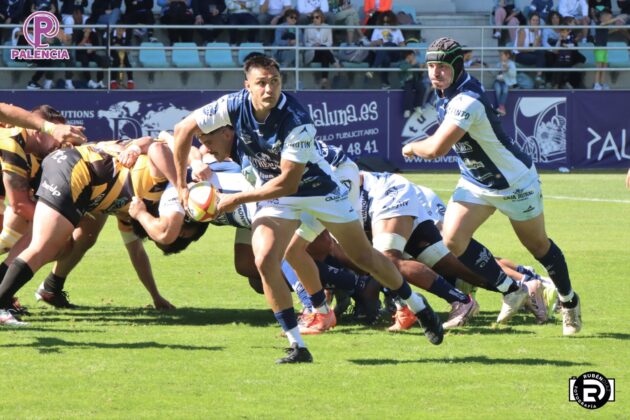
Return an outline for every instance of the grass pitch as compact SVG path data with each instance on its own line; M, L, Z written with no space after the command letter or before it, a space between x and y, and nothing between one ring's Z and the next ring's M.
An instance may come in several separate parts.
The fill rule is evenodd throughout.
M321 336L306 338L316 362L310 365L278 366L273 364L286 344L266 303L233 271L232 228L210 228L205 237L181 255L162 257L151 243L146 244L162 294L179 308L163 314L146 307L151 301L132 269L113 222L109 223L100 239L66 283L68 292L81 309L62 311L35 304L33 293L48 271L46 267L18 294L31 311L30 326L20 329L0 328L0 371L4 379L0 399L0 418L356 418L563 418L573 417L626 418L630 415L628 302L630 289L627 279L630 238L630 192L625 189L622 174L543 174L548 233L565 252L574 284L582 299L584 330L578 337L562 338L560 321L537 327L531 314L517 315L508 327L493 326L501 304L498 295L480 290L481 313L469 326L449 332L441 346L431 346L418 329L395 335L385 332L386 323L375 327L344 324ZM568 378L593 370L616 380L616 401L592 412L568 401ZM476 235L496 254L542 269L517 241L506 219L498 213ZM446 200L458 177L452 174L414 174L412 180L432 187ZM445 318L448 306L429 294L432 305Z

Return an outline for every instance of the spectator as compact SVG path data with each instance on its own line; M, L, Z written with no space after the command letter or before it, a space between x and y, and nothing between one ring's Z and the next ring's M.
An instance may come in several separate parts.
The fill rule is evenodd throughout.
M596 23L599 28L595 30L595 36L594 45L597 47L607 47L609 31L614 31L615 29L600 28L603 26L609 26L621 21L626 22L627 16L622 14L614 18L610 9L605 9L598 13ZM596 67L599 69L604 69L608 67L608 50L604 48L594 50ZM605 90L609 89L609 85L605 82L607 74L607 72L603 70L599 70L595 72L595 77L593 89L598 90Z
M556 27L552 28L547 28L543 29L542 36L542 45L547 48L555 47L560 39L560 30L561 18L560 14L556 11L551 11L548 16L548 25L552 25Z
M259 1L257 0L226 0L226 3L229 14L228 15L228 24L232 26L258 25L258 20L255 15L255 9ZM240 45L242 37L242 31L236 30L229 31L230 40L230 44L235 45ZM257 29L251 29L247 31L247 38L248 42L255 42Z
M466 49L465 46L461 46L465 49L462 50L463 56L463 64L465 69L474 68L479 68L486 65L479 59L474 56L474 51L471 49Z
M18 24L23 22L26 17L28 9L26 0L0 0L0 24ZM0 40L4 40L5 37L12 32L11 28L1 29L0 36Z
M291 0L260 0L260 7L258 17L258 21L260 25L278 25L284 14L287 10L292 8ZM272 43L274 31L270 30L263 30L261 33L263 43L267 45Z
M554 7L553 0L533 0L528 8L528 14L535 12L539 14L541 18L542 22L547 23L549 22L548 17L549 13L553 10Z
M498 65L501 69L497 75L494 82L495 98L496 111L498 115L502 116L506 115L506 108L505 106L507 101L509 90L517 84L517 74L516 65L512 58L512 54L509 50L500 51L500 61Z
M498 0L495 8L493 12L496 28L493 37L498 40L500 46L506 45L508 43L513 44L516 40L516 27L520 25L526 25L526 19L518 8L515 7L513 0ZM506 30L501 28L505 26L509 28Z
M589 9L586 0L559 0L558 7L559 12L562 17L571 16L575 18L575 25L589 25L590 20L589 17ZM586 38L588 34L588 28L581 28L576 38L576 42L586 42Z
M84 15L84 9L88 4L88 0L62 0L61 11L62 24L64 25L64 31L67 36L71 37L73 32L73 27L75 24L75 20L73 16L74 13L77 8L81 8L81 14Z
M394 28L397 24L397 16L391 11L386 11L380 15L380 20L377 27L373 30L371 38L370 45L374 46L393 47L405 45L405 40L400 29ZM400 56L399 51L391 50L377 49L374 53L374 57L372 63L372 68L389 68L392 62L398 61ZM381 71L380 76L383 89L390 89L388 72ZM368 71L367 75L369 79L373 73Z
M126 24L141 25L155 25L155 19L153 14L154 0L125 0L125 12L123 16L123 19ZM146 30L142 29L134 29L133 32L138 38L142 39L146 33L151 42L157 41L153 35L153 28L146 28Z
M578 51L574 49L577 45L574 35L567 24L570 23L570 18L564 18L563 23L566 26L560 29L560 38L557 44L558 49L555 52L555 59L553 63L553 67L562 68L570 68L579 63L585 61L585 57ZM554 88L577 88L581 86L581 73L574 72L554 71L552 77L552 83Z
M31 8L31 12L42 11L47 11L57 15L59 10L57 0L32 0Z
M119 49L110 49L110 57L112 65L111 68L119 68L123 67L130 68L131 66L128 56L127 51ZM127 35L127 31L123 28L116 28L111 31L110 36L110 46L131 46L131 39ZM123 78L124 72L119 70L118 75L113 76L110 82L110 89L116 89L120 88L123 82ZM127 83L126 85L127 89L135 89L135 84L133 80L133 72L127 69Z
M588 0L589 17L592 21L597 19L597 14L606 8L612 10L611 0Z
M612 10L611 0L589 0L589 4L590 18L593 26L597 20L597 14L605 9ZM622 41L630 45L630 30L621 28L614 29L614 32L616 37ZM625 19L619 19L614 22L615 25L624 25L627 23ZM621 12L622 15L627 15L627 12ZM591 34L594 35L594 31L595 30L591 29Z
M119 22L121 15L121 6L122 0L94 0L91 7L91 15L88 22L92 23L114 25Z
M350 0L329 0L329 5L333 18L333 24L338 25L355 26L360 24L360 18L357 9L353 7ZM358 29L347 29L346 40L347 44L351 45L363 37L362 32Z
M330 13L330 9L328 0L297 0L297 4L296 8L299 14L299 19L298 24L303 25L312 23L312 17L313 13L317 10L321 11L326 17L326 23L332 24L334 20Z
M313 14L313 23L305 30L304 37L304 44L308 47L331 47L333 43L333 37L331 28L325 27L325 16L321 11L317 10ZM304 61L320 63L323 68L329 68L330 66L339 67L339 65L333 54L330 50L307 50L305 55L308 56L312 53L312 59ZM319 84L322 89L330 89L329 72L322 72Z
M296 30L295 26L298 20L298 14L296 10L292 9L289 9L285 12L283 21L275 31L274 46L287 47L296 45ZM276 50L274 55L281 67L291 67L295 66L296 50L292 49L285 49L281 50Z
M192 0L193 13L195 17L194 25L225 25L225 17L224 12L226 9L226 5L224 0ZM204 30L202 36L204 43L210 42L214 42L223 30L221 29L214 29L210 30Z
M365 23L368 25L373 26L377 24L380 14L392 10L392 0L364 0L364 9Z
M44 77L43 89L50 89L54 88L54 83L53 79L54 75L54 71L37 70L27 85L27 89L32 90L37 90L43 88L38 83L41 78ZM31 63L37 67L43 68L50 67L74 67L74 60L32 60ZM64 32L59 32L55 38L45 38L46 42L53 48L59 48L68 42ZM75 89L72 80L73 73L70 71L65 71L65 81L64 85L65 89ZM22 35L18 44L24 45L27 43Z
M101 38L95 29L89 28L76 29L72 33L72 44L78 46L98 46L102 45ZM109 60L98 51L94 50L80 49L76 51L76 59L81 65L81 67L89 67L89 62L94 61L100 69L105 68L109 66ZM101 88L106 88L103 82L104 76L104 72L100 70L96 72L96 82L91 78L90 71L86 71L82 72L84 80L88 88L94 89ZM75 6L73 14L73 20L75 25L84 25L89 18L83 15L83 6Z
M529 66L533 65L538 68L542 68L546 66L546 61L544 51L531 49L533 47L542 47L542 32L539 27L540 23L540 16L534 12L529 16L529 25L525 28L520 28L517 32L514 52L516 63ZM544 81L542 71L538 70L536 73L535 83L537 87L544 85Z
M617 4L620 10L621 14L623 14L630 15L630 0L617 0Z
M425 89L421 72L412 70L417 70L423 67L417 60L416 52L412 50L404 51L404 60L400 65L401 72L400 77L401 87L403 91L403 118L409 118L412 113L422 115L422 111L423 99L425 95Z
M158 0L158 4L162 7L160 20L163 25L194 25L194 18L191 6L191 0ZM171 28L167 30L169 39L171 45L177 42L192 42L192 31L188 29L183 29Z

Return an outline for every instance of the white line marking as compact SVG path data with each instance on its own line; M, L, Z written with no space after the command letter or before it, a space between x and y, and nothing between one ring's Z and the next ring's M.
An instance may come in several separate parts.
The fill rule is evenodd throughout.
M608 199L592 198L578 197L564 196L546 195L542 194L544 199L550 199L570 201L596 202L613 203L617 203L630 204L630 200L616 199ZM446 189L434 189L434 191L447 192L452 192L452 190Z

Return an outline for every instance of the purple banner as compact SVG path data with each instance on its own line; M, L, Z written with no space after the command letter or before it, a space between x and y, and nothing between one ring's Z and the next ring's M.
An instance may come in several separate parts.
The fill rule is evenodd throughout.
M524 151L531 155L539 168L554 169L561 167L578 168L625 168L630 166L630 148L626 141L626 133L630 125L630 120L621 116L621 110L625 109L627 92L512 91L507 104L508 114L502 119L504 129ZM407 119L403 118L402 91L365 91L361 92L309 91L296 94L310 114L317 128L317 138L342 147L351 157L380 157L388 160L401 170L457 170L456 159L452 153L433 161L404 158L400 152L404 144L426 138L437 128L436 111L429 105L425 106L421 115L414 114ZM175 92L171 91L153 92L138 91L98 92L39 91L35 92L16 92L3 100L29 109L40 104L47 103L60 110L72 124L85 125L89 140L132 138L144 135L156 135L162 130L172 130L174 125L193 110L221 96L225 92Z

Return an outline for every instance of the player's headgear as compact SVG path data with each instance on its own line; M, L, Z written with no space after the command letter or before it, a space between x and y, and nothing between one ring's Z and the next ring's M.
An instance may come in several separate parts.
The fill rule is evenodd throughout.
M434 40L428 47L426 54L426 63L443 63L449 65L453 70L453 83L458 80L464 69L463 51L461 46L458 42L451 38L444 37Z

